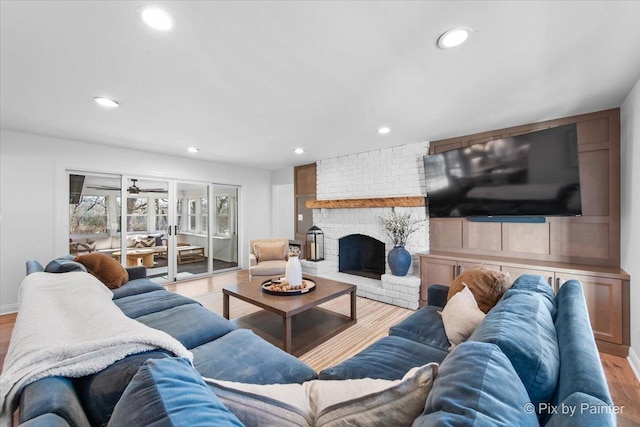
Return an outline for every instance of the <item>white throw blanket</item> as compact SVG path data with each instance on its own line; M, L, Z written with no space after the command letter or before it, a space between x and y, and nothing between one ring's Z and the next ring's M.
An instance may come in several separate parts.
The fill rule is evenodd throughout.
M2 401L2 411L0 415L0 425L11 425L17 397L24 386L41 378L52 376L81 377L98 372L128 355L159 348L192 360L192 354L178 341L166 333L149 327L126 316L112 301L112 292L96 278L88 273L78 272L56 274L40 272L27 275L19 290L19 310L0 380L0 397Z

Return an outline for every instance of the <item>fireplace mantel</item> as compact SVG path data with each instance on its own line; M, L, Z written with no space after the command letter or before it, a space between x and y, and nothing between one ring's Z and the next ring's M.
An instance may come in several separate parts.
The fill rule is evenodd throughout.
M426 202L426 197L422 196L404 196L400 197L370 198L337 199L333 200L317 200L305 201L306 208L317 209L323 208L328 209L357 208L401 207L416 207L425 206Z

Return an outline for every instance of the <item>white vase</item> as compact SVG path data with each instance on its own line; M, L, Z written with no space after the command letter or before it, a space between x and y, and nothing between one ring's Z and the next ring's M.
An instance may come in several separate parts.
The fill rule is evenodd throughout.
M289 254L289 258L286 265L285 275L288 285L293 286L297 286L302 284L302 267L299 258L297 254Z

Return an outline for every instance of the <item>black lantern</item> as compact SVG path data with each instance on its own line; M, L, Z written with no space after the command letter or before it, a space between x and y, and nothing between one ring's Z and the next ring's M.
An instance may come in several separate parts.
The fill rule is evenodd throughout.
M324 234L321 229L314 225L307 231L306 238L307 260L316 262L324 260Z

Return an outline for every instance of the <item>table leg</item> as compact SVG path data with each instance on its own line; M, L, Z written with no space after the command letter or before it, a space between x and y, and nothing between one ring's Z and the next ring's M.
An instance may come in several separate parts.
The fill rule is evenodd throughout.
M229 295L223 292L223 317L227 319L229 319Z
M291 354L292 349L291 348L292 323L292 318L284 316L283 319L282 332L283 350Z
M356 294L355 290L350 293L351 299L351 319L353 320L357 320L356 313Z

